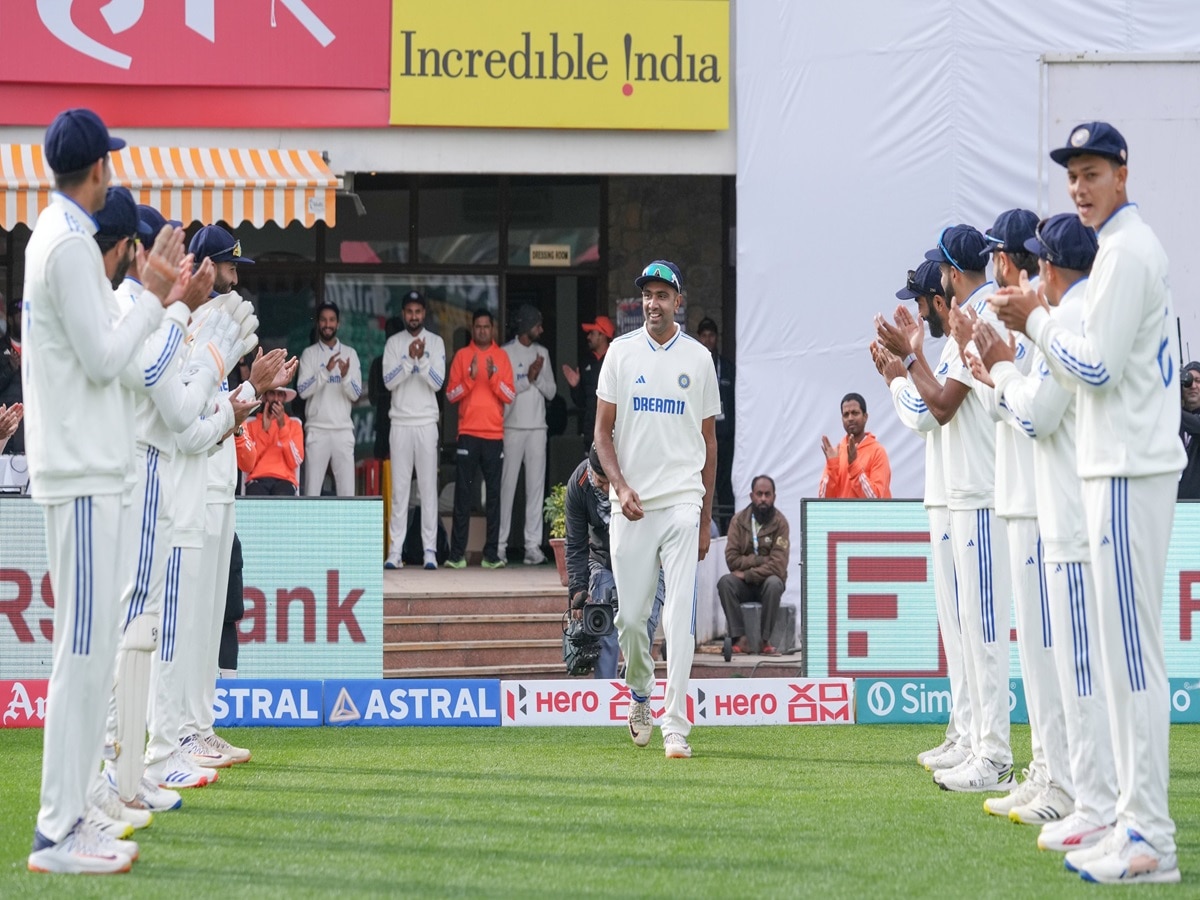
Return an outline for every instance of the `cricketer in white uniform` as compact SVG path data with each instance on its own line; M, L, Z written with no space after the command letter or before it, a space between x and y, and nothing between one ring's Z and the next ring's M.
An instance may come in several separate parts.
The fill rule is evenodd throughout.
M49 577L55 598L53 662L48 688L39 814L28 866L33 871L102 874L129 870L137 844L112 842L84 821L89 784L101 761L108 701L113 681L119 625L123 507L134 471L134 398L117 379L161 321L182 257L182 232L160 236L146 262L147 290L124 316L105 276L93 214L103 206L111 173L108 155L125 143L110 137L102 121L90 110L72 109L58 115L45 133L45 154L59 188L38 219L26 251L22 320L22 373L31 494L44 507Z
M887 381L897 414L903 424L924 437L926 445L924 503L929 520L935 603L939 630L951 692L951 706L945 739L941 744L918 755L918 762L929 770L951 768L968 759L971 749L971 716L969 694L966 684L953 555L951 547L949 510L946 505L945 478L942 460L941 427L908 377L905 366L886 368L887 361L897 359L889 354L887 358L876 356L876 363ZM940 266L936 262L925 260L908 277L905 288L895 293L898 300L917 300L920 317L927 322L931 337L944 339L948 307L942 293ZM904 361L909 367L915 360L915 356L906 356ZM943 356L952 342L943 343ZM936 377L944 382L944 374Z
M1052 629L1035 495L1033 442L1022 422L1017 421L989 384L979 383L974 389L996 423L996 513L1005 531L1019 659L1030 727L1032 758L1022 783L1008 795L986 799L984 811L1023 824L1039 825L1065 817L1075 804L1061 693L1058 685L1054 653L1055 633ZM1025 249L1025 241L1033 238L1038 219L1031 210L1013 209L1002 212L985 236L990 245L983 251L992 258L994 280L999 287L1018 283L1021 271L1037 279L1037 258ZM1023 336L1015 336L1014 365L1023 375L1029 372L1033 353L1032 342Z
M326 301L317 308L318 342L306 348L300 356L297 392L306 402L304 495L319 496L328 469L332 466L337 497L354 497L354 458L355 436L351 410L363 392L360 362L356 351L336 338L340 322L340 312L336 304Z
M439 411L436 394L444 386L446 370L445 346L441 337L425 329L426 300L419 291L411 291L404 299L402 314L407 329L390 337L385 346L383 362L383 383L391 393L390 420L390 474L392 486L389 552L384 568L402 568L401 552L407 535L409 502L414 469L421 511L421 536L425 569L437 569L436 548L438 504L437 487L437 468Z
M547 445L546 402L556 396L556 384L547 349L536 341L543 331L541 312L531 305L523 305L516 313L516 337L502 346L512 365L516 398L504 408L504 451L501 482L500 522L497 554L499 559L505 560L512 519L512 510L521 466L525 470L524 564L537 566L546 560L541 547L543 532L543 507Z
M1009 326L1026 332L1045 354L1052 371L1076 384L1079 469L1098 606L1099 632L1110 711L1119 789L1116 830L1095 846L1067 853L1066 864L1086 879L1104 883L1179 882L1173 822L1168 811L1169 696L1163 645L1161 612L1167 550L1175 511L1175 491L1186 457L1178 435L1180 421L1179 352L1166 255L1158 239L1126 198L1127 148L1124 138L1108 123L1092 122L1074 127L1066 145L1050 155L1068 169L1068 190L1083 223L1097 230L1099 248L1086 289L1083 308L1084 334L1073 334L1039 307L1036 295L1024 288L1010 289L994 299L996 308Z
M1008 346L983 326L976 328L976 343L995 383L997 395L1029 435L1034 438L1034 482L1036 486L1038 521L1044 547L1044 566L1050 611L1055 669L1063 711L1074 801L1071 814L1059 821L1044 824L1038 838L1038 848L1065 852L1098 843L1114 828L1117 787L1108 712L1096 626L1098 621L1076 454L1076 402L1074 386L1053 376L1042 350L1034 347L1030 374L1023 375L1009 359ZM1042 291L1052 307L1049 315L1074 334L1083 333L1082 302L1097 246L1095 235L1075 214L1059 214L1040 224L1035 237L1026 241L1026 247L1039 255Z
M957 584L967 686L971 703L972 756L952 769L934 769L934 782L950 791L1008 791L1015 785L1009 741L1008 688L1010 601L1008 567L1002 563L1007 553L1003 530L995 527L995 425L976 392L969 367L960 359L958 347L950 340L936 371L930 368L919 345L880 317L876 319L879 338L886 348L899 356L911 350L917 358L908 369L924 402L942 425L943 460ZM947 299L964 309L970 307L976 315L988 315L985 301L994 286L984 276L986 264L980 255L988 242L970 225L958 225L942 230L936 248L926 253L926 259L940 264ZM904 307L897 309L897 322L912 320ZM951 328L960 312L952 307L949 316Z
M655 682L647 628L661 566L665 574L664 627L668 647L667 681L661 725L667 758L690 758L687 688L695 647L696 569L709 547L716 460L715 418L722 408L711 353L673 320L680 303L682 278L675 264L656 259L634 281L642 293L645 326L612 342L598 383L595 440L602 465L609 476L613 513L610 525L610 545L619 606L616 621L631 699L629 726L634 745L647 746L653 729L650 701Z

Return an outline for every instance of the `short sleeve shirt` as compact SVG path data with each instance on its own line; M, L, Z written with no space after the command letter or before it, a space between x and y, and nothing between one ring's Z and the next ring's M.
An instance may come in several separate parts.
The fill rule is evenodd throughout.
M617 406L613 438L620 469L627 483L638 494L644 509L660 509L687 502L702 503L704 495L702 473L707 455L702 430L703 419L719 416L721 407L713 359L708 350L678 326L675 335L663 346L654 341L644 327L616 339L610 346L599 379L596 397Z

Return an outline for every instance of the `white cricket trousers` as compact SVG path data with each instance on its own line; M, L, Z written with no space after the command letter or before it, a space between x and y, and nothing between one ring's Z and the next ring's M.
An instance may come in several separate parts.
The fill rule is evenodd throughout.
M145 761L147 767L164 760L179 747L186 715L187 691L187 675L196 665L194 660L200 649L197 638L199 597L198 591L202 581L202 547L172 546L168 560L158 652L154 657L151 668L151 692L148 719L148 739Z
M121 596L119 635L140 615L148 615L159 619L160 625L168 556L170 552L173 530L173 506L171 492L174 481L171 459L163 456L158 448L139 443L135 460L135 469L138 480L132 493L132 503L124 508L125 523L123 527L124 545L133 552L123 553L121 563L123 588ZM114 693L110 701L105 743L112 744L117 741L116 697ZM119 640L117 655L118 662L124 651Z
M943 506L927 507L930 525L931 555L933 565L935 603L940 634L951 691L951 708L946 733L946 738L966 749L971 749L971 716L969 692L966 683L965 669L950 530L949 510Z
M184 676L185 714L181 736L197 733L204 737L213 733L215 695L221 632L223 627L235 522L235 503L210 503L206 503L206 527L200 573L203 581L197 588L196 596L195 637L197 652L187 658L196 665Z
M1031 772L1037 771L1061 788L1071 799L1075 797L1066 730L1065 715L1055 659L1054 641L1067 638L1069 632L1055 631L1052 622L1043 563L1043 550L1036 518L1014 517L1001 519L1005 529L1020 662L1031 734L1032 753Z
M504 454L502 472L498 557L504 560L512 521L512 509L521 466L525 466L525 490L524 547L527 554L532 550L540 549L542 542L543 508L546 461L547 431L543 429L504 429Z
M951 510L951 534L957 583L966 677L971 707L972 750L975 755L1003 766L1011 765L1009 705L1009 630L1011 604L1006 545L1002 528L996 528L994 509Z
M1075 811L1098 825L1116 821L1117 781L1103 667L1100 651L1097 606L1091 564L1085 561L1045 563L1046 583L1050 606L1057 678L1065 714L1065 728L1075 799Z
M415 469L421 513L421 538L424 551L436 551L438 505L437 474L438 424L432 423L424 425L393 424L390 429L392 501L389 532L391 553L399 554L407 535L410 493L412 476Z
M1161 615L1167 552L1174 516L1178 476L1168 474L1133 478L1082 479L1082 491L1096 591L1099 634L1119 790L1116 812L1118 827L1135 830L1161 853L1175 853L1174 824L1168 811L1169 690L1165 664Z
M661 732L688 735L692 726L687 717L687 691L695 648L696 584L698 562L700 506L692 502L644 512L642 520L630 521L615 509L610 524L610 546L619 606L616 621L621 650L626 661L625 681L637 698L650 698L655 685L655 674L646 625L655 601L660 563L665 577L663 628L668 648L667 677Z
M106 717L114 676L119 624L121 578L123 573L122 494L112 494L78 498L44 506L49 577L55 602L53 629L53 660L47 695L38 830L51 841L61 841L85 813L89 785L99 766L103 750Z
M319 496L328 468L332 465L336 494L340 497L355 497L354 464L355 434L352 427L341 429L314 428L306 429L304 436L305 477L303 493L307 496Z

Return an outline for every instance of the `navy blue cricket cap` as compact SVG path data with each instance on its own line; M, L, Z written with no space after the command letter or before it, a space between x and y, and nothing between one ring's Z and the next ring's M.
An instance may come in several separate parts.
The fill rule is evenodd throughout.
M206 258L212 259L214 263L231 261L238 264L248 263L253 264L254 260L243 256L239 240L219 225L213 224L202 227L192 239L189 245L189 251L194 257L194 261L197 265Z
M1090 271L1098 249L1098 241L1093 229L1083 224L1075 213L1061 213L1043 220L1036 225L1035 236L1025 241L1024 248L1056 266L1079 271Z
M48 128L44 138L44 151L47 162L54 173L65 174L83 170L110 153L126 146L126 141L109 135L107 128L97 114L88 109L79 108L66 110L58 114Z
M1065 167L1072 157L1082 155L1097 155L1109 158L1121 165L1126 165L1128 152L1126 141L1117 129L1105 122L1087 122L1074 127L1069 135L1066 146L1051 151L1050 155L1053 161Z
M655 260L649 264L635 280L636 287L640 289L652 281L660 281L671 286L678 292L682 293L682 280L679 268L672 262L665 260Z
M946 263L961 271L984 271L987 261L981 254L987 247L987 241L977 229L970 225L960 224L945 228L939 235L936 247L925 254L925 259L938 263Z
M915 269L908 272L905 287L895 293L896 298L902 300L909 300L936 295L942 295L943 291L941 280L940 266L937 262L925 260Z
M1030 210L1017 208L1003 212L996 219L994 225L984 234L988 245L980 254L986 256L994 252L1025 252L1025 241L1033 236L1038 222L1038 216Z
M115 239L139 237L145 237L139 218L137 206L129 190L119 186L108 187L104 207L93 215L98 226L97 236Z
M415 303L427 308L427 302L423 294L417 290L412 290L405 294L402 300L402 306L412 303Z
M168 220L155 208L146 204L141 204L136 207L140 225L139 232L144 242L153 242L164 226L169 225L173 227L182 227L182 222L175 220Z

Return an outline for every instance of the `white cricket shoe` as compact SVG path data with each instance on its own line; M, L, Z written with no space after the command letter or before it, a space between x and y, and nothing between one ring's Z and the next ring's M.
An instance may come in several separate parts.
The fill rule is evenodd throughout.
M180 808L182 804L182 797L178 792L160 787L143 773L136 797L126 805L136 809L142 809L152 812L166 811ZM109 785L113 792L117 791L116 782L115 766L106 762L104 772Z
M1018 824L1039 825L1064 819L1074 811L1074 800L1058 785L1051 783L1045 785L1038 794L1026 802L1014 805L1010 810L1008 816L1011 821Z
M148 809L140 808L136 805L131 806L122 802L117 791L104 776L96 779L89 795L90 801L110 819L126 823L136 830L149 826L154 818Z
M686 739L682 734L672 732L664 735L664 748L666 758L690 758L692 755L692 751Z
M89 802L85 812L84 821L102 835L111 839L122 839L130 837L134 830L133 826L129 823L111 816L93 802Z
M435 550L424 550L424 570L436 570L438 566Z
M177 749L164 760L154 763L146 768L146 777L161 788L174 790L186 788L202 787L217 780L217 773L210 769L204 769L192 763L188 755Z
M649 743L653 728L652 714L649 700L641 701L632 700L628 717L629 731L634 744L639 747L645 747Z
M1181 880L1176 854L1160 852L1150 844L1137 832L1131 829L1118 830L1119 837L1109 852L1085 862L1075 867L1084 881L1106 884L1159 883L1176 883Z
M203 743L214 751L231 759L234 764L250 761L252 755L250 749L235 747L216 734L212 733L202 738Z
M983 805L984 811L990 815L1008 817L1013 808L1030 802L1046 787L1038 772L1028 768L1023 770L1023 779L1013 791L1006 795L986 799Z
M134 842L117 842L107 837L88 824L85 819L81 819L67 836L55 844L36 830L32 849L27 861L28 870L35 872L70 874L114 874L130 871L134 857L120 849L122 844L132 844L136 849Z
M936 772L934 778L943 790L958 792L1009 792L1016 786L1011 764L1000 764L982 757L974 757L962 766L951 770Z
M920 752L917 756L918 764L925 768L927 760L942 754L953 746L955 746L955 742L947 737L941 744L934 748Z
M971 752L960 744L954 744L940 755L928 757L925 762L925 768L929 771L935 773L955 768L964 764L970 760L972 756Z
M180 740L180 749L197 766L208 769L230 767L234 761L232 757L218 751L204 741L198 733L194 733Z
M523 562L528 566L535 566L542 565L547 560L541 549L534 547L526 550Z
M399 549L395 549L392 553L388 555L384 564L384 568L388 570L394 570L403 568L404 564L401 557L401 553Z
M1113 824L1097 824L1079 813L1073 813L1056 822L1048 823L1042 827L1037 842L1039 849L1068 853L1068 862L1076 851L1090 850L1110 838L1116 829ZM1069 863L1068 868L1075 871Z

